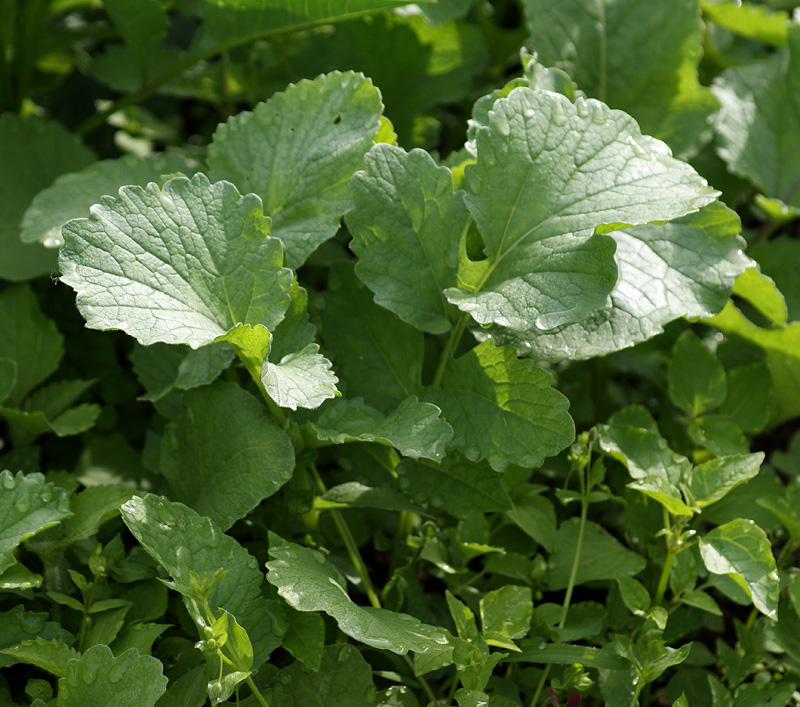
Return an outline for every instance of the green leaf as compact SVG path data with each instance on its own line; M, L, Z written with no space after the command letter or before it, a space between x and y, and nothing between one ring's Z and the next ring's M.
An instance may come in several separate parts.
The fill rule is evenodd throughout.
M325 305L321 313L322 337L326 350L330 352L345 393L349 398L362 397L367 404L385 413L394 409L408 397L420 394L424 343L422 333L401 321L393 314L374 303L370 292L355 276L349 263L341 261L333 265Z
M768 423L772 393L772 383L767 366L759 361L751 364L737 367L727 371L727 396L719 412L731 420L744 432L755 433L762 431Z
M716 601L708 594L699 590L694 590L688 592L679 598L681 602L688 605L717 616L723 616L723 613Z
M436 507L442 508L457 518L466 518L471 512L492 512L503 511L511 508L511 502L502 484L502 477L484 464L476 464L460 458L456 455L449 455L439 465L428 462L413 461L408 459L401 461L397 468L399 486L418 503L429 503Z
M519 352L539 360L583 359L606 354L646 340L661 332L667 323L679 317L709 316L723 308L728 299L734 280L751 262L742 252L744 244L740 236L741 226L738 216L718 201L700 210L664 225L647 225L609 233L616 242L615 257L620 275L606 303L578 322L539 332L534 328L519 332L498 328L494 334L496 341L516 346Z
M374 704L377 692L373 682L372 669L362 655L354 646L345 644L326 646L318 670L298 662L282 670L278 675L278 680L292 697L295 705L306 707L359 707Z
M354 238L349 247L360 257L355 267L357 275L375 294L376 303L392 311L409 324L429 333L440 334L450 329L454 311L445 298L442 290L458 285L456 275L460 244L471 220L461 191L454 191L452 174L448 168L438 166L427 152L415 150L409 153L389 145L375 145L366 158L365 171L357 172L351 182L355 207L347 215L347 225Z
M13 362L15 375L14 380L7 395L8 404L15 407L19 405L27 394L51 375L58 367L64 352L63 337L58 331L54 322L44 316L40 309L36 298L27 285L7 286L0 294L0 331L4 332L0 340L0 356Z
M136 649L141 655L150 655L152 652L153 643L168 629L172 627L168 624L148 623L134 623L127 628L121 635L116 638L113 644L113 649L115 654L119 654L131 648Z
M369 79L353 72L334 72L310 81L301 81L257 106L254 111L240 113L218 128L209 147L208 163L212 180L226 179L234 183L243 193L254 192L260 196L264 205L264 214L272 218L272 234L284 242L288 265L297 268L322 243L335 235L342 217L352 204L348 180L360 167L378 129L382 106L380 94ZM209 28L211 21L207 16L205 26Z
M763 275L771 279L785 299L785 304L788 311L788 321L800 321L800 284L795 277L795 265L800 259L800 245L795 239L784 236L780 236L754 245L750 253L757 262Z
M7 590L22 590L35 589L41 587L43 580L43 576L32 572L19 562L15 562L10 567L0 573L0 589Z
M121 505L132 498L137 493L133 489L120 486L95 486L84 490L70 498L70 509L73 514L61 523L60 532L53 542L59 546L63 546L92 537L103 524L112 518L117 516Z
M515 489L512 493L512 508L506 512L506 516L529 536L549 552L552 552L556 536L557 523L555 509L552 502L542 494L542 487L535 487L528 484Z
M564 70L586 93L632 115L646 133L666 141L681 156L694 154L711 136L712 118L718 107L713 95L699 83L697 71L704 36L696 0L675 0L655 7L642 5L635 0L608 1L574 0L550 3L545 0L524 0L533 49L543 64ZM650 46L653 36L660 38L656 46Z
M367 442L376 442L396 447L403 455L413 458L425 458L440 462L445 454L445 447L453 436L452 428L441 416L441 410L432 404L418 401L415 396L410 396L387 416L367 405L361 399L336 401L326 405L319 416L311 425L319 439L337 444L356 441Z
M734 285L732 293L747 300L761 314L767 318L772 325L783 326L787 324L787 308L784 296L777 288L775 282L767 276L761 273L757 267L749 267L737 279Z
M162 565L172 579L170 586L183 595L186 606L195 621L204 622L207 618L192 598L193 594L190 573L211 577L221 568L227 572L222 580L214 586L208 598L209 605L228 611L247 632L253 646L255 670L264 663L270 652L280 644L280 636L285 629L275 612L274 604L263 597L261 592L264 576L259 570L257 561L238 542L223 533L216 524L180 503L172 503L161 497L148 494L143 497L135 497L121 507L124 522L149 554Z
M23 119L12 113L4 113L0 118L0 153L3 157L0 167L0 212L4 215L0 227L0 279L19 281L33 278L55 270L58 253L39 244L24 244L20 239L19 223L32 200L39 192L49 186L58 175L83 168L95 159L92 152L81 143L78 137L70 133L58 122L44 120L34 116Z
M323 611L334 618L343 632L358 641L402 655L410 651L421 653L440 651L448 646L450 637L444 629L428 625L409 615L355 604L347 595L345 578L320 552L285 541L270 531L270 560L267 564L267 580L277 588L279 595L298 611Z
M639 491L659 502L672 514L682 516L691 516L694 512L693 508L689 507L684 502L679 488L659 474L649 474L628 484L628 487Z
M16 384L17 368L17 364L15 360L7 357L0 357L0 403L4 402L11 394Z
M52 185L37 194L26 211L21 223L21 240L27 243L40 242L49 247L60 246L63 242L61 230L66 221L86 215L93 204L98 203L103 195L117 194L120 188L127 185L145 186L150 182L159 182L160 175L173 175L179 172L189 176L198 171L183 158L170 152L147 160L131 155L116 159L111 159L95 162L84 169L57 177Z
M157 0L103 0L103 5L132 53L139 72L141 82L143 86L148 78L148 70L151 66L151 57L166 36L169 23L169 19L165 7Z
M234 186L224 181L211 185L203 174L169 180L161 190L157 185L123 187L117 198L105 197L88 218L71 220L63 229L65 243L60 252L61 279L78 292L77 304L90 329L123 329L145 346L158 341L175 344L184 343L195 349L211 342L240 322L275 327L288 307L292 275L283 265L282 243L268 236L269 222L262 214L260 199L254 195L241 196Z
M320 614L287 610L288 629L282 640L282 647L305 666L314 671L319 671L323 659L325 638L325 627L323 619Z
M0 614L0 648L6 649L21 643L38 639L49 641L53 640L66 644L70 639L70 634L55 621L50 621L50 612L38 612L26 611L22 604L18 604L11 609ZM0 668L10 667L18 660L5 656L0 656Z
M687 487L693 498L693 505L699 508L703 508L721 499L732 489L757 475L764 459L764 452L752 454L722 457L710 460L694 468L689 477Z
M640 406L630 406L615 413L609 420L609 424L598 427L600 445L604 451L625 465L633 479L642 479L648 476L658 476L673 486L682 478L686 476L691 468L691 464L687 458L672 451L658 431L657 425L648 411Z
M765 59L745 66L728 69L715 80L713 89L723 108L717 128L719 139L719 153L732 172L748 180L767 196L779 198L791 206L800 206L800 189L796 188L800 172L797 166L800 160L800 108L794 99L800 88L800 27L794 22L789 28L787 45Z
M51 483L46 483L44 477L38 473L26 475L20 472L13 476L10 471L1 471L0 476L0 541L0 573L16 563L12 552L20 543L44 529L55 525L60 521L71 514L68 497L65 491Z
M18 644L2 650L3 654L10 656L19 661L34 665L59 677L66 677L68 670L68 665L70 661L79 657L79 653L73 648L57 640L47 640L41 637L33 640L26 640Z
M453 445L473 462L485 458L496 471L502 471L510 464L531 467L539 466L545 457L556 455L574 439L574 425L567 411L568 401L553 388L550 374L537 367L530 361L518 360L510 347L498 348L489 339L452 362L444 372L441 385L428 388L426 398L440 407L455 433Z
M778 605L779 579L769 540L764 532L752 520L736 519L716 528L700 538L700 550L705 565L710 572L729 576L743 589L748 592L756 608L770 618L775 619Z
M183 502L225 529L244 516L264 499L272 495L288 481L294 468L294 452L288 435L272 418L267 409L252 395L237 385L220 381L208 386L184 392L185 409L165 430L161 446L160 469L173 491L172 497Z
M486 246L484 267L476 270L475 263L462 261L461 288L445 290L448 299L483 325L495 323L517 332L533 327L544 330L578 321L605 303L618 278L614 257L615 241L604 233L624 227L680 217L711 203L717 194L690 167L672 158L663 144L642 134L631 117L593 100L572 104L566 97L550 92L518 88L493 105L489 125L477 132L477 164L466 167L467 203Z
M324 494L314 500L314 507L322 509L329 508L351 507L356 508L376 508L393 511L407 511L424 515L424 511L417 505L409 501L407 496L390 486L369 487L357 482L346 482L332 487Z
M295 410L299 407L314 409L318 407L327 399L336 397L340 394L336 386L338 378L330 369L332 365L330 361L319 353L319 344L313 343L308 345L300 351L286 355L279 362L274 363L264 360L261 370L261 380L267 393L279 406Z
M111 704L124 704L133 707L152 707L166 690L167 679L163 674L163 667L160 661L153 657L140 655L135 649L130 649L115 658L108 646L96 645L85 652L80 658L69 661L66 676L59 680L57 707L105 707Z
M615 579L625 606L634 614L640 616L644 616L651 604L651 599L649 593L642 583L635 579L619 572L615 574Z
M767 6L750 3L741 4L731 0L701 0L700 4L705 18L722 27L739 35L780 47L786 44L788 33L788 14L784 11L774 11Z
M487 593L480 599L480 608L483 633L492 632L498 633L511 639L521 639L528 633L533 614L532 588L509 585Z
M521 653L512 653L505 662L529 662L551 664L563 664L568 665L579 663L585 667L597 668L605 670L626 670L630 665L625 659L609 650L571 644L548 644L537 640L523 645Z
M46 432L52 432L61 437L79 434L91 428L101 413L101 408L94 404L83 404L62 413L53 419L49 419L45 414L37 410L30 412L0 407L0 416L4 417L11 425L13 429L24 430L29 438L33 439Z
M580 561L575 581L576 586L589 582L615 578L617 572L628 576L637 574L645 567L646 563L644 558L626 548L601 526L591 521L587 521L585 527ZM557 533L554 548L549 561L548 588L553 591L564 589L567 585L577 545L580 522L578 518L571 518L561 524Z
M727 396L727 385L725 372L721 363L714 353L690 330L685 330L677 340L672 351L672 358L668 371L669 396L674 403L692 416L698 416L721 405Z
M456 628L459 638L469 641L474 641L478 639L478 629L474 614L470 608L452 594L449 590L445 590L445 597L448 609Z

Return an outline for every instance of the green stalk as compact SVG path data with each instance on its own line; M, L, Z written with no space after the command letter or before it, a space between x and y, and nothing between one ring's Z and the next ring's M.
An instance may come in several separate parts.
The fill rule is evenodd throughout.
M644 686L644 683L639 679L636 686L633 698L630 704L630 707L637 707L638 703L639 697Z
M270 707L269 703L265 699L255 685L249 676L244 680L257 700L262 707Z
M668 547L666 559L660 576L654 601L654 606L662 606L664 597L674 559L677 553L672 547Z
M449 361L453 358L464 331L469 320L469 315L464 313L455 327L452 328L444 349L441 354L433 380L431 385L438 385L440 384Z

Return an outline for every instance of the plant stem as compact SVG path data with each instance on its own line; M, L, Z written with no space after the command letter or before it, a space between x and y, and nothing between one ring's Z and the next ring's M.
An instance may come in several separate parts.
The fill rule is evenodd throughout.
M467 324L469 320L469 315L464 313L457 324L452 328L444 349L441 354L433 380L431 385L439 385L449 362L453 357Z
M667 555L662 570L657 588L656 595L654 599L654 606L661 606L663 602L664 597L674 559L674 558L677 553L671 546L667 550Z
M636 685L635 691L631 702L629 707L637 707L638 703L639 697L644 686L644 683L639 679Z
M270 707L269 703L265 699L255 685L250 677L248 676L245 681L248 686L252 692L256 699L262 707Z

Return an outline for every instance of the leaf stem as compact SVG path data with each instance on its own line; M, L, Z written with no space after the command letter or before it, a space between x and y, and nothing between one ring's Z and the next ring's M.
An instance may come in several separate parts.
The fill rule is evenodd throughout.
M265 699L255 685L249 675L245 680L245 681L254 696L258 702L262 707L270 707L269 703Z
M467 324L469 320L469 314L463 313L457 324L452 328L444 349L441 354L433 380L431 385L440 385L442 379L447 366L449 362L453 357Z

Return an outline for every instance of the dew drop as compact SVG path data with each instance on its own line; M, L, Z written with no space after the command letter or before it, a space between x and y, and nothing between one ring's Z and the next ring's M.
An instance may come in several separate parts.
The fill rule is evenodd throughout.
M506 137L510 135L510 126L507 118L504 112L496 112L495 115L494 125L501 134Z
M407 489L410 485L410 481L407 477L403 476L399 478L398 483L401 489Z
M592 121L596 124L600 125L604 123L606 119L605 113L603 107L600 103L594 103L592 107Z
M43 246L47 248L58 248L62 246L64 242L62 238L58 235L46 237L42 242Z
M160 201L164 209L169 212L173 212L176 210L176 206L173 200L162 192L160 195Z
M113 669L109 672L108 677L109 682L113 684L120 682L123 677L126 667L123 663L120 662L115 665Z
M377 699L377 691L374 685L371 684L367 686L365 696L365 703L368 705L374 705Z
M323 555L319 553L314 553L313 556L316 561L321 565L325 563L325 559Z
M524 116L527 118L533 118L535 114L535 111L531 108L529 108L524 111Z
M575 101L576 109L578 114L581 118L585 118L589 117L590 111L589 106L585 98L578 96Z
M293 677L289 672L282 671L279 677L280 682L285 685L289 685L292 681Z
M97 676L99 666L95 664L84 663L81 667L82 679L85 685L89 685L93 684Z
M40 495L42 502L47 503L52 499L52 491L50 487L45 487Z
M435 507L439 508L443 506L444 502L442 498L437 496L435 496L431 498L431 502Z
M16 480L8 472L3 475L3 485L5 489L10 490L15 488L16 484Z
M30 508L30 496L25 496L16 500L15 506L16 510L20 513L27 513Z

